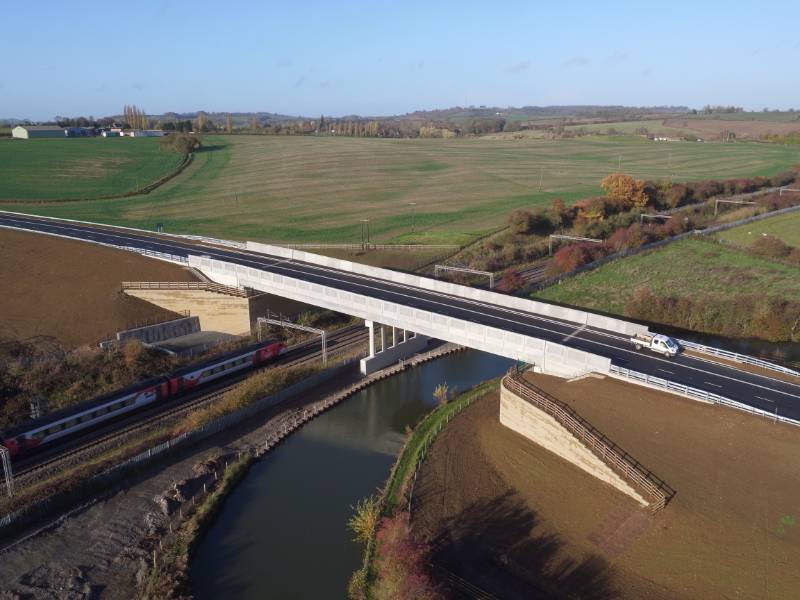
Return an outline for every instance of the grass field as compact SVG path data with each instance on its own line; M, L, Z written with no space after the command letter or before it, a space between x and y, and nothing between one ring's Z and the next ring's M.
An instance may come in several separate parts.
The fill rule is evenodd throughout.
M718 234L718 237L728 240L742 246L747 246L763 235L771 235L779 238L791 246L800 247L800 211L781 215L736 227Z
M205 149L184 173L147 196L118 200L30 206L31 212L150 228L160 221L168 231L208 234L229 238L304 242L360 242L360 219L369 218L373 242L466 243L505 224L508 212L519 207L533 207L559 196L569 201L600 192L599 180L619 168L639 178L665 178L672 174L679 180L770 175L800 162L800 148L755 144L657 144L638 138L584 138L577 140L496 139L410 140L253 136L208 136Z
M640 254L610 263L593 271L575 277L541 291L536 296L543 299L618 314L624 314L626 304L637 288L647 285L659 296L676 296L693 298L707 294L726 301L734 289L737 294L762 294L800 301L800 268L765 260L725 246L694 240L688 240L671 244L659 250Z
M180 155L160 150L157 139L90 138L86 139L49 139L27 140L0 139L0 200L54 200L68 198L92 198L134 191L158 179L175 168L181 161Z

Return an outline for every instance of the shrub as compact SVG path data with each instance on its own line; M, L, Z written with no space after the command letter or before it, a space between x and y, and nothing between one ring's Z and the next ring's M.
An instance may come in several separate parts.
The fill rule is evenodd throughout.
M376 536L377 548L375 561L376 571L376 579L372 590L374 598L378 600L435 600L443 597L432 581L426 567L426 556L429 548L414 539L410 528L408 513L400 512L395 516L382 519Z
M784 243L780 238L770 235L763 235L750 245L751 251L760 256L773 259L783 259L789 256L793 248Z

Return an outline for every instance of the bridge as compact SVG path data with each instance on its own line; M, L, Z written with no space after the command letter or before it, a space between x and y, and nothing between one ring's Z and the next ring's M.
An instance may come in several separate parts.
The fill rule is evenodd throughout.
M726 403L780 419L800 421L800 383L779 379L684 353L673 359L635 350L628 341L631 335L648 331L641 325L602 315L449 283L423 277L326 257L294 249L249 242L245 243L198 239L88 223L0 212L0 227L29 231L122 248L193 266L217 283L259 290L359 317L401 331L429 336L532 364L539 370L568 377L594 371L668 389L686 395Z

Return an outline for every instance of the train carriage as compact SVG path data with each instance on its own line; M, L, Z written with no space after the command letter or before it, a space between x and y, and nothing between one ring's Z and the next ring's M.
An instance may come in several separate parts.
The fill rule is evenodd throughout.
M28 421L0 435L0 442L7 448L13 458L42 446L87 429L98 424L139 409L154 402L176 397L209 383L242 371L262 365L287 351L286 346L279 342L269 341L233 351L200 363L182 368L166 376L149 379L88 402L47 414L40 418Z

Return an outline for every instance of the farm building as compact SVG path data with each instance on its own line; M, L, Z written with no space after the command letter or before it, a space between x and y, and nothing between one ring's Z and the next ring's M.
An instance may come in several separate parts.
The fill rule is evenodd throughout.
M12 137L22 139L47 138L65 138L65 131L63 127L55 126L42 126L20 125L12 128Z
M126 135L132 137L160 137L164 136L164 130L151 130L135 129L133 130L125 131L123 135Z

